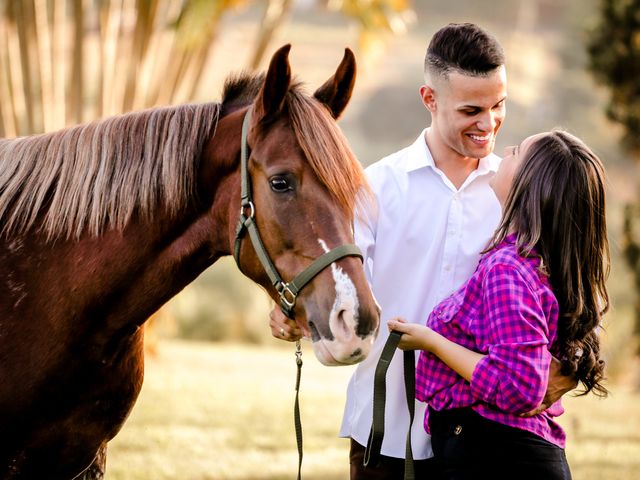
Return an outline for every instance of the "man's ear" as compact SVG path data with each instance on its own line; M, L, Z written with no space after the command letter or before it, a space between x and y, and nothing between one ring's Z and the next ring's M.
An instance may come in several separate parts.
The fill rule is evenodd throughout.
M435 112L437 105L435 94L435 92L432 87L426 85L422 85L419 90L423 105L431 112Z

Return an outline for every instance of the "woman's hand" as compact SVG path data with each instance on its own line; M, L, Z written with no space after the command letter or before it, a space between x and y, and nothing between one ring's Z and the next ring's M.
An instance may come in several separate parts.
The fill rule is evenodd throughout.
M428 327L416 324L408 323L399 318L394 318L388 322L389 329L403 333L400 341L398 347L403 350L423 350L434 354L452 369L466 380L470 382L475 368L478 363L485 355L470 350L449 340Z
M388 321L388 327L390 331L396 331L403 334L399 343L398 346L401 350L421 350L430 351L430 341L434 332L428 327L412 323L408 323L403 319L397 317Z
M546 410L558 400L566 393L576 388L578 383L574 377L561 375L561 362L553 356L550 366L547 389L542 404L535 409L520 416L526 417L532 417Z

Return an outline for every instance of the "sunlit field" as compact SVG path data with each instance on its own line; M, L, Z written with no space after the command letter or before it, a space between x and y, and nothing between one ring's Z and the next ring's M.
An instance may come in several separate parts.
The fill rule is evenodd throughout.
M164 341L158 345L158 354L147 359L146 376L142 393L125 427L110 445L106 479L111 480L191 480L220 479L259 480L294 479L296 475L297 455L293 422L295 367L294 348L255 347ZM604 401L589 397L567 399L563 422L569 435L567 452L575 480L635 480L640 478L640 397L622 388L612 387L612 396ZM303 478L310 480L348 479L348 443L336 437L342 413L344 393L351 369L346 367L332 368L321 366L314 358L310 345L304 344L301 396L304 436Z

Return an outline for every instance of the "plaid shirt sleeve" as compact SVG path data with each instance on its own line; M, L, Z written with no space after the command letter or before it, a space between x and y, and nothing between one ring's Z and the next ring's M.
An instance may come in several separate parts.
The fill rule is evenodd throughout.
M540 299L530 284L514 266L502 264L496 264L487 271L483 284L483 315L479 328L483 331L481 349L489 352L477 365L471 378L471 391L473 396L503 411L517 414L532 410L540 404L546 392L551 355L548 350L548 325Z

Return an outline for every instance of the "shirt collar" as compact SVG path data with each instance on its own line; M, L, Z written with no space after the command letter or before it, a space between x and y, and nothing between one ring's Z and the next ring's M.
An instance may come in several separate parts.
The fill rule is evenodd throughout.
M506 235L503 241L503 243L513 245L515 245L517 241L517 234L515 233L508 233L510 234Z
M518 234L514 232L507 234L497 247L497 249L513 246L517 246L518 242ZM536 246L532 247L528 256L531 257L539 256L535 247Z
M408 172L420 169L426 167L437 168L432 155L426 142L426 133L427 129L424 129L416 140L409 148L410 153L407 159L406 168ZM476 172L476 176L483 175L489 173L494 173L497 171L501 158L492 153L486 157L480 159Z
M426 133L427 129L424 129L415 141L409 148L409 154L407 158L406 168L408 172L420 169L426 167L436 168L434 160L426 142Z

